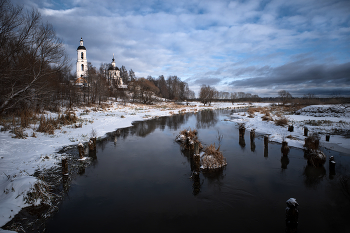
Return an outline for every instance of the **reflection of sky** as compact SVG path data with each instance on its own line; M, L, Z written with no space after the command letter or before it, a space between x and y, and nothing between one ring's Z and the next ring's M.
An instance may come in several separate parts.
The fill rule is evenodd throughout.
M242 91L262 95L277 95L278 90L283 89L290 91L293 96L301 96L307 93L331 95L336 94L349 95L349 76L350 2L346 0L334 1L304 0L288 1L258 1L254 0L244 1L213 1L184 0L156 1L149 0L141 1L102 1L32 0L12 0L27 7L32 6L39 8L44 20L53 24L58 36L63 39L65 46L74 66L76 57L76 50L81 36L87 49L88 60L99 69L100 63L110 63L114 52L118 67L125 66L128 70L133 69L138 77L175 75L188 82L191 88L197 91L202 84L214 85L221 91ZM313 74L316 69L320 74ZM314 85L307 84L310 80Z

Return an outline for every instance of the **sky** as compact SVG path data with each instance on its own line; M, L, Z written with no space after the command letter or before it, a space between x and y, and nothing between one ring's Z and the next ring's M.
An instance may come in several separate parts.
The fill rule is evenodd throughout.
M71 61L74 72L80 38L83 38L87 53L87 59L98 69L102 63L110 63L114 54L117 67L125 66L127 70L133 69L137 77L177 75L181 80L186 82L197 94L202 84L213 86L220 91L253 93L262 96L277 96L279 90L286 90L296 97L301 97L306 94L313 94L319 97L328 96L350 96L350 0L295 0L291 1L279 0L246 1L204 0L116 0L12 0L12 2L39 9L44 21L53 25L58 37L62 39Z

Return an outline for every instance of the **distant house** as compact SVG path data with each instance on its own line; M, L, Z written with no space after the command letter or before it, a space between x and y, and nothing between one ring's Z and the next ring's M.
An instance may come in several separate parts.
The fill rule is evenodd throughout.
M82 75L81 77L77 78L75 82L73 83L77 86L82 86L80 87L84 86L87 86L88 84L88 83L84 77Z

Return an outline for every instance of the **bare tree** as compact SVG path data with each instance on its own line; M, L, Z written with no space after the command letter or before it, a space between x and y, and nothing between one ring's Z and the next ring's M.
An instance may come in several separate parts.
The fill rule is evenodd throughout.
M163 75L160 75L158 78L158 87L160 91L161 96L164 98L169 99L169 93L165 79Z
M210 104L215 95L216 91L216 89L212 87L209 86L211 85L202 85L200 90L199 97L200 100L204 105L208 103Z
M128 72L125 67L126 66L122 66L120 69L120 76L123 82L123 84L126 84L124 85L128 84L129 80L129 76Z
M152 103L152 96L158 94L159 92L158 86L157 88L154 84L154 83L147 79L143 78L139 78L138 82L140 90L141 101L146 104L148 104Z
M284 90L280 90L278 93L278 94L282 99L283 104L284 106L286 102L292 98L292 96L288 91Z
M0 39L1 43L0 54L0 81L1 85L0 102L0 112L14 108L32 101L41 99L43 97L48 97L52 94L51 90L47 87L53 77L59 77L56 75L66 69L68 62L63 45L60 39L56 37L53 27L49 24L42 24L40 13L34 9L29 12L25 12L22 7L14 6L7 0L0 0Z
M131 69L130 68L129 75L130 81L132 81L136 80L136 77L134 71Z

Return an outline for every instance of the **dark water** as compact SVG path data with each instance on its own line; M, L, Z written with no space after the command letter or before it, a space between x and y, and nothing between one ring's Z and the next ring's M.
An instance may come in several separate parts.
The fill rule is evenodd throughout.
M133 127L112 133L109 139L99 145L97 155L92 165L74 181L64 201L59 207L59 211L47 224L47 232L203 232L225 231L240 232L285 232L285 201L291 197L296 198L299 203L299 221L298 232L350 232L350 197L345 183L340 181L346 179L349 172L350 157L336 152L326 151L327 157L333 154L337 163L335 175L331 175L328 168L328 158L324 168L308 167L302 150L292 148L287 158L281 159L281 144L269 143L268 154L263 149L263 141L261 136L255 139L255 147L250 143L249 132L245 132L245 141L239 140L238 127L235 123L223 121L231 112L222 111L206 111L196 114L181 115L136 123ZM182 152L180 146L174 140L179 131L189 127L198 129L200 141L205 144L217 143L218 130L224 136L220 146L228 164L225 169L215 173L200 173L200 181L191 179L191 159L187 152Z

